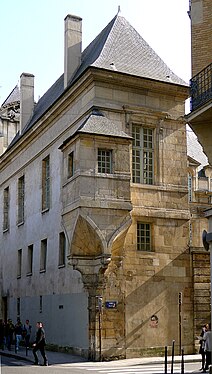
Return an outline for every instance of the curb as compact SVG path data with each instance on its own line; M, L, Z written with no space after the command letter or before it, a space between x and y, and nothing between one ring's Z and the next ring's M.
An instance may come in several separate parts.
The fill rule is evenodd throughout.
M10 357L14 358L18 360L23 360L33 363L33 360L29 358L26 356L19 355L14 353L4 352L6 351L0 351L0 355L3 356Z

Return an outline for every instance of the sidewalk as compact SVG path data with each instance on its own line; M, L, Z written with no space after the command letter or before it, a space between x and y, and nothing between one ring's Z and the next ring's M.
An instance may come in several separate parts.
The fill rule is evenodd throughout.
M79 356L66 353L56 352L46 350L46 354L50 365L70 363L77 363L88 362L88 360L84 358ZM142 357L140 358L136 358L114 361L117 366L123 364L123 361L127 365L143 365L159 363L164 363L164 357ZM18 353L15 353L14 346L12 346L12 351L4 350L0 350L0 355L5 356L16 358L16 359L28 361L31 365L34 361L34 357L33 356L32 349L28 350L27 354L26 356L26 351L25 347L20 347ZM201 362L201 354L196 354L194 355L184 355L184 362ZM181 356L174 356L174 363L181 362ZM40 353L38 350L38 354L40 361L40 363L43 364L43 360L40 355ZM168 356L168 363L172 362L171 361L171 356Z

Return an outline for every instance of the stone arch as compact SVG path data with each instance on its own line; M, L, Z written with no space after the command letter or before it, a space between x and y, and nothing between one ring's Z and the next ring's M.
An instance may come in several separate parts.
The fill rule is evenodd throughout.
M70 246L70 252L71 256L98 256L102 254L105 250L107 246L105 239L103 235L95 223L91 218L80 213L77 218L75 224L73 232L72 240Z
M113 234L110 239L108 243L108 252L112 253L111 254L115 261L116 256L117 258L123 255L123 249L124 243L126 236L128 230L132 222L132 221L131 217L126 217L125 219L118 228Z

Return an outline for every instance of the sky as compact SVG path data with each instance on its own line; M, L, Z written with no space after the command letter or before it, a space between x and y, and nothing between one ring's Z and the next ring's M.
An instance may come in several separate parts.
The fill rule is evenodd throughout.
M188 83L191 76L190 20L187 13L189 6L189 0L66 0L0 0L1 10L0 33L1 38L0 71L0 105L5 100L12 90L19 82L20 76L23 72L33 74L35 78L35 101L37 101L58 78L63 73L64 67L64 19L68 13L79 16L83 19L82 24L82 44L83 50L101 31L117 13L120 5L120 15L126 18L127 20L164 61L174 73Z

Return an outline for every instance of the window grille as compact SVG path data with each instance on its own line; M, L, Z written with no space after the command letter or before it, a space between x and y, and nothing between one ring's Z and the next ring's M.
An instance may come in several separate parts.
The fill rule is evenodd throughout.
M133 183L153 184L154 162L154 152L153 133L153 129L145 128L137 125L133 125L132 128L133 145L132 152L132 179Z
M142 251L151 251L151 225L148 223L144 223L141 222L137 223L137 250Z
M111 174L112 172L112 151L110 150L102 149L98 149L98 172L101 173L107 173Z

